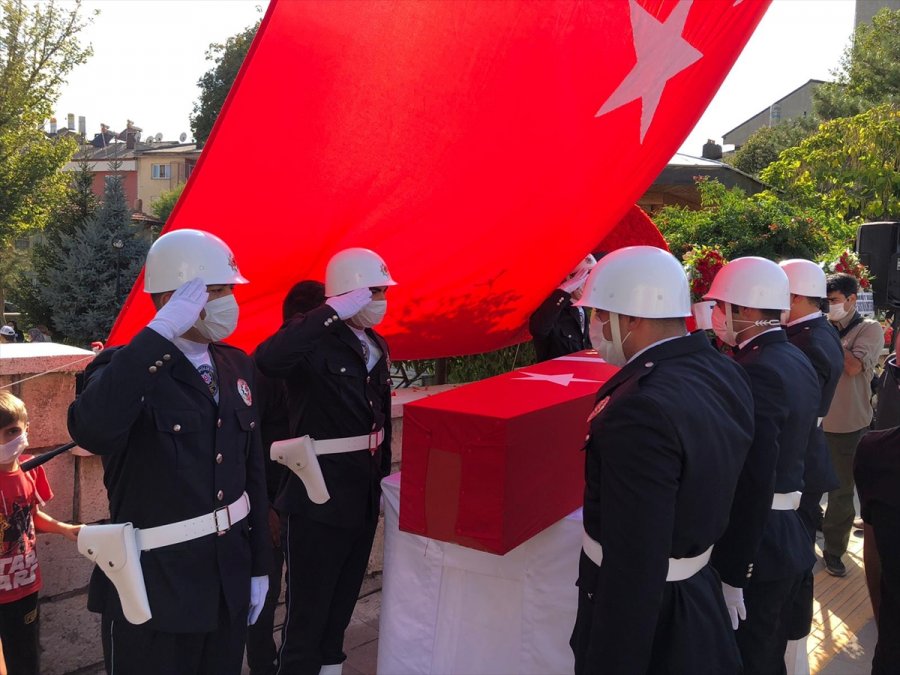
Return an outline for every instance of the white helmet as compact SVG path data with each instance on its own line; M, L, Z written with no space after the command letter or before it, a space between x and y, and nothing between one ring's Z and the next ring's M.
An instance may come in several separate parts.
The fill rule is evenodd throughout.
M161 293L175 290L186 282L198 277L208 285L245 284L249 281L241 276L230 248L222 239L208 232L192 229L182 229L166 233L155 241L148 252L145 266L144 291L148 293Z
M348 248L337 253L330 260L326 268L325 293L327 297L333 297L356 289L397 285L391 277L385 262L377 253L365 248Z
M827 295L825 274L821 267L812 261L804 259L791 259L782 261L779 265L788 277L790 293L811 298L824 299Z
M790 294L788 278L784 271L775 263L765 258L749 256L736 259L726 264L718 273L714 279L709 292L705 295L704 299L719 300L735 305L751 308L777 310L786 310L790 308Z
M670 253L653 246L633 246L619 249L610 253L597 262L586 282L582 298L577 304L629 316L648 318L674 318L691 316L689 286L683 267Z

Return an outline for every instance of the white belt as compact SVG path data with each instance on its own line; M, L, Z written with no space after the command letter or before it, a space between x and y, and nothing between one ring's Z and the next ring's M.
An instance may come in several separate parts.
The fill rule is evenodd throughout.
M364 450L374 451L380 446L384 438L384 430L382 429L366 435L335 439L318 440L312 439L316 455L339 454Z
M799 508L802 492L798 491L787 493L774 493L771 509L783 511L796 510Z
M824 419L824 417L818 417L817 420L817 427L821 427Z
M666 582L672 582L685 580L693 576L707 565L710 559L713 548L711 545L707 550L697 556L689 558L668 558L668 572L666 578ZM598 566L602 566L603 553L601 545L584 531L583 536L583 549L586 555Z
M246 518L250 511L250 504L248 496L245 491L236 501L231 504L201 516L147 529L134 529L139 550L150 550L195 539L216 533L220 535L224 534L234 525Z

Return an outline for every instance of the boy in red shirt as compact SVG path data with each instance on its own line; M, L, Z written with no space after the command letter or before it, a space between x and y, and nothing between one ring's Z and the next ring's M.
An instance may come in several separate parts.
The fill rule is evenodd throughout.
M38 593L41 586L41 578L36 555L36 531L61 534L71 541L76 541L81 525L72 525L60 522L40 511L40 507L53 496L43 469L38 467L26 473L19 468L19 460L22 452L27 446L27 412L24 404L20 399L6 391L0 391L0 640L4 646L4 653L8 675L35 675L39 672Z

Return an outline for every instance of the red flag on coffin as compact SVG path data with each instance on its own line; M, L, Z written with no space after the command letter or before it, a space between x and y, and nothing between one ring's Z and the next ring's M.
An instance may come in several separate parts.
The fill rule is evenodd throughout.
M329 257L343 247L366 246L381 253L399 285L390 291L387 321L382 325L397 358L420 358L489 351L515 342L529 313L582 256L607 234L649 185L693 127L762 16L770 0L637 0L517 2L293 2L273 0L200 160L166 229L197 228L212 231L229 243L249 284L237 290L242 316L232 342L249 350L279 326L281 297L295 281L321 277ZM138 279L110 335L110 344L123 343L148 322L153 312Z

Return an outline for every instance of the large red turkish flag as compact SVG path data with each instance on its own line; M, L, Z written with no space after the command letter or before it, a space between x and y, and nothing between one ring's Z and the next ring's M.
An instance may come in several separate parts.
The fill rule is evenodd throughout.
M242 320L231 342L250 350L279 326L281 297L296 280L322 277L328 258L343 247L366 246L382 254L399 285L389 292L388 316L381 328L391 342L394 358L418 358L484 352L519 340L527 316L568 271L608 233L653 180L695 124L764 13L769 0L439 1L296 2L273 0L206 148L166 229L199 228L217 233L231 245L242 273L252 282L237 291ZM137 281L109 338L112 344L126 341L150 319L153 310Z

